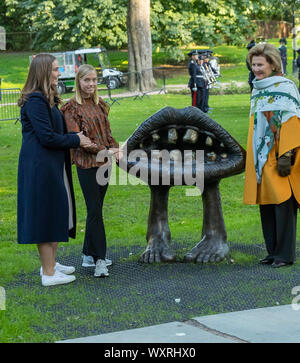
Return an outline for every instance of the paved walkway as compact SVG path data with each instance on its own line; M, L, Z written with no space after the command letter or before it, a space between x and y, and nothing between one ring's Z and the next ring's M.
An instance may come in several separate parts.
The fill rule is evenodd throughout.
M183 89L189 90L189 89L186 84L179 84L175 85L166 85L166 87L165 91L162 89L154 91L150 91L143 94L144 93L138 92L125 92L117 94L111 94L111 99L116 100L123 98L136 97L137 99L140 98L145 97L143 96L148 95L163 94L168 92L168 90L179 91ZM223 90L224 89L231 85L231 83L225 82L221 83L220 82L220 86ZM245 86L248 82L233 82L239 87ZM105 99L109 98L109 94L100 94L103 99Z
M300 343L300 310L293 309L293 305L284 305L279 306L227 313L198 317L185 322L175 322L135 329L70 340L62 341L58 343L280 343Z

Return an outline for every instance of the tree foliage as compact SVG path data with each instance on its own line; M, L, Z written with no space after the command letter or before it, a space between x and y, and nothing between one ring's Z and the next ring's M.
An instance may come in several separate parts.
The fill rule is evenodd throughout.
M177 52L176 57L178 59L178 51L180 47L191 43L212 45L224 42L231 44L241 44L254 31L254 27L251 21L253 16L259 9L258 0L178 0L175 2L171 0L152 0L152 34L154 43L166 49L171 55L174 50Z
M68 49L82 46L88 47L100 44L109 47L121 48L127 42L126 23L127 0L25 0L6 0L7 12L8 17L14 17L15 13L22 9L24 14L23 18L23 22L27 24L29 30L36 33L35 42L34 46L37 47L41 44L50 49L57 49L64 48Z
M258 18L264 20L281 20L285 21L292 22L293 13L298 10L299 12L300 6L300 0L259 0L258 3L260 11L256 14Z
M126 17L128 0L2 0L0 4L0 25L5 26L8 31L31 31L37 34L34 46L38 48L42 43L44 49L69 49L83 46L88 47L100 44L109 48L121 48L127 47L127 40ZM151 0L151 22L152 42L154 47L162 47L177 59L180 54L180 47L191 43L212 45L224 42L236 44L245 42L245 38L251 36L253 29L252 19L268 19L289 20L293 7L299 7L300 0L159 0Z

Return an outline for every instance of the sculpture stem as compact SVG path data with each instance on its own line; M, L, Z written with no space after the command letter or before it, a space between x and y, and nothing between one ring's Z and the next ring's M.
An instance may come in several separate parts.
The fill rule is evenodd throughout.
M226 242L227 236L222 210L221 200L219 188L219 182L210 184L206 184L204 190L202 197L203 205L203 211L204 215L203 218L202 237L206 236L210 238L215 237L221 238L222 242Z
M154 236L166 242L169 242L171 237L168 221L168 199L170 186L160 186L156 187L151 185L151 199L149 215L148 222L147 241L149 241L149 238Z

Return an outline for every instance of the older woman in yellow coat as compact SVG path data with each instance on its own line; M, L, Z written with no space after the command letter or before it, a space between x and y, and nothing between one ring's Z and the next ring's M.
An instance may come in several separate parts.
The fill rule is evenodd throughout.
M251 49L248 55L249 62L256 77L253 83L254 87L251 99L250 124L248 138L244 199L244 204L259 204L263 234L268 254L260 263L269 264L274 268L291 265L295 261L296 241L297 207L300 203L300 96L295 83L281 76L281 61L279 52L275 47L269 44L260 44Z

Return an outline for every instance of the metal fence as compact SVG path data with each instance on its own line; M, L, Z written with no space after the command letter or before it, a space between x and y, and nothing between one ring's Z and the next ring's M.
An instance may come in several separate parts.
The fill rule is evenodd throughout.
M165 67L152 67L154 68L144 69L140 72L129 72L123 73L121 87L113 89L108 86L112 83L108 79L105 87L99 88L100 94L106 102L112 105L115 103L119 104L120 100L131 97L135 100L142 100L145 96L147 97L152 94L163 94L167 93L167 81L174 77L178 76L178 71L182 72L185 76L187 81L188 77L187 68L179 67L175 68Z
M172 84L172 77L178 77L179 73L183 75L183 78L187 84L188 76L187 68L183 67L155 67L153 68L145 69L140 72L123 72L121 81L120 79L117 88L112 88L109 86L113 84L112 79L108 79L98 86L99 94L109 105L120 104L121 99L130 98L134 100L143 100L143 98L155 94L162 94L167 93L167 83ZM19 120L20 116L20 110L17 104L17 102L20 96L20 88L1 88L1 77L0 79L0 121L11 120Z
M17 104L17 102L20 96L20 88L1 88L1 82L0 84L0 121L13 120L19 120L20 118L20 109Z

